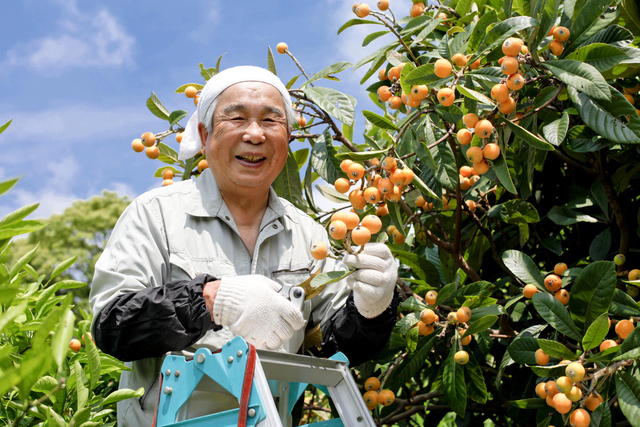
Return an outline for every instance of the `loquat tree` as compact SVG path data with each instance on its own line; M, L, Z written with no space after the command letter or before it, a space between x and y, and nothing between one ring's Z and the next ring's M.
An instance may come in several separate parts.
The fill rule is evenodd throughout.
M355 2L352 12L357 16L340 27L339 34L358 24L377 29L366 37L362 45L389 34L394 40L356 63L340 62L308 75L285 43L279 43L276 51L291 58L301 70L286 84L300 118L291 137L289 160L273 186L276 192L326 226L334 247L315 245L308 249L317 258L355 250L371 241L386 242L401 265L398 286L403 298L394 332L385 349L354 370L363 385L363 397L380 425L434 425L441 421L493 425L640 426L640 383L637 379L640 337L635 324L640 317L637 299L640 282L640 201L635 190L640 173L640 112L634 106L640 86L640 17L636 3L628 0L450 0L432 5L414 1L410 10L394 10L393 1L378 1L376 5ZM186 110L168 111L153 93L146 104L154 115L169 122L168 131L143 135L132 147L166 164L155 173L168 186L174 178L189 179L209 167L201 154L184 162L164 139L174 134L180 142ZM362 80L374 111L364 109L365 134L355 135L356 99L335 89L320 86L322 79L332 79L345 69L367 68ZM315 184L320 193L340 206L329 212L320 211L314 199L313 183L320 178L331 185ZM340 274L322 274L305 283L311 296ZM197 101L202 84L189 83L175 90ZM214 68L199 67L205 82L220 70L220 59ZM304 401L308 409L323 403L314 391ZM267 67L276 74L275 59L268 48ZM317 416L309 409L303 421L310 422ZM295 149L297 142L307 142L311 148Z

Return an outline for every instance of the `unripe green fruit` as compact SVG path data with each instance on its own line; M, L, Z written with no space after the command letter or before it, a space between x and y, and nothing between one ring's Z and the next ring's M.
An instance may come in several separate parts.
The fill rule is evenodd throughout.
M627 293L630 297L635 298L640 294L640 289L639 291L638 287L631 285L627 285Z
M614 257L614 261L617 266L620 266L624 264L626 260L626 257L622 254L618 254Z

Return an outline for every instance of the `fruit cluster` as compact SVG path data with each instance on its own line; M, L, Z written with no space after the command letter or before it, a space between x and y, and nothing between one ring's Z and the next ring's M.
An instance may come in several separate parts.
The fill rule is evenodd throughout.
M383 406L390 406L395 400L395 395L392 391L387 389L379 390L381 383L377 377L370 377L365 382L364 387L365 391L363 398L368 409L373 410L379 404Z
M552 54L556 56L560 56L564 50L564 42L570 38L570 32L568 28L560 26L558 27L553 26L547 35L553 37L548 46Z
M582 383L585 379L585 367L579 362L575 362L564 360L559 364L566 364L565 375L558 378L554 381L541 382L536 385L535 392L541 399L545 399L548 405L553 408L561 414L566 414L570 413L569 420L570 424L575 427L588 427L591 421L591 417L588 411L578 406L584 406L590 411L594 411L603 401L602 396L596 391L592 391L585 396L583 390L587 387ZM540 348L536 353L536 360L539 364L548 363L549 357Z
M436 313L442 309L436 306L436 302L438 293L435 291L429 291L425 296L425 302L434 308L425 308L420 313L420 320L417 324L419 336L427 336L435 332L435 327L438 326L445 328L450 325L458 325L458 334L462 337L460 341L460 350L454 356L455 362L462 365L466 364L469 360L469 356L467 352L462 349L462 346L466 346L471 343L473 335L465 335L467 322L471 319L472 313L470 308L465 306L461 307L457 310L453 310L448 313L445 320L440 323L440 316ZM440 312L441 316L444 313Z
M566 306L569 301L570 294L567 290L562 288L562 280L560 277L568 268L565 263L559 263L554 266L554 273L546 276L544 280L544 285L547 290L554 295L556 299ZM523 289L523 295L529 299L533 297L533 295L540 291L534 284L527 284Z

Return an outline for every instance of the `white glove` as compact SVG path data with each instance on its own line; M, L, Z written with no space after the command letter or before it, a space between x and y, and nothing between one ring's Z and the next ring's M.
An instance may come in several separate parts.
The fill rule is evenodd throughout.
M346 278L347 284L354 292L354 303L360 314L367 318L376 317L386 310L392 300L397 278L397 265L388 247L381 243L367 243L360 255L344 254L343 263L349 267L358 269Z
M222 278L212 310L214 322L219 325L228 326L230 330L258 348L263 349L276 350L281 346L283 341L290 339L294 330L300 329L304 324L304 319L300 310L290 301L278 293L282 286L276 282L259 274Z

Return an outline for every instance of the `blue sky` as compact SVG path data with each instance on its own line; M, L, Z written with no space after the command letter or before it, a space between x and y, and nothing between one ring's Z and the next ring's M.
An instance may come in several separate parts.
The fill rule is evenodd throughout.
M274 51L278 74L285 83L299 71L288 57L275 53L276 44L284 40L309 74L341 60L355 62L390 39L386 36L366 48L361 47L364 36L383 27L353 27L337 36L337 30L346 21L355 17L351 11L353 0L300 1L248 0L241 2L214 0L187 0L182 2L140 1L79 2L74 0L24 0L6 3L3 8L4 22L0 29L0 125L13 118L13 123L0 137L0 179L23 176L15 188L0 199L0 217L24 204L40 202L42 206L31 216L44 217L61 212L74 201L99 194L105 189L134 197L161 184L161 180L151 176L161 164L131 150L131 141L146 131L159 132L166 129L166 123L152 115L146 108L147 99L153 90L171 111L179 108L194 112L193 101L173 92L177 87L188 82L202 82L198 67L199 62L211 67L223 52L222 68L247 64L266 67L267 45ZM363 67L354 73L348 70L340 74L341 83L327 84L359 99L358 110L373 107L358 82L367 68ZM408 14L411 0L391 0L397 19ZM356 118L361 133L364 118L358 114ZM171 145L178 148L171 137Z

